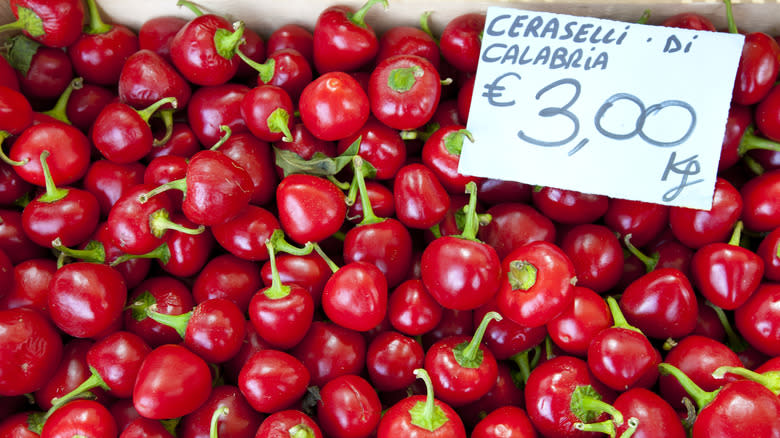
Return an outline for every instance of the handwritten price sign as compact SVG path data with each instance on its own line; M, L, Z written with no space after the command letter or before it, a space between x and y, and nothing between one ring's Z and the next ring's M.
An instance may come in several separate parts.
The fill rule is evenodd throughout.
M719 156L736 72L744 38L740 35L660 27L565 15L492 7L488 11L467 128L473 133L474 143L465 142L458 170L464 174L503 179L649 202L703 209L711 208Z

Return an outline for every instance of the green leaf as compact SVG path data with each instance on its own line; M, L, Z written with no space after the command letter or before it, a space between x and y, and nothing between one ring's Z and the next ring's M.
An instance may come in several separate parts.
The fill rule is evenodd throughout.
M431 432L435 431L447 423L448 417L445 411L438 405L434 405L433 412L430 416L425 415L426 402L422 400L416 403L409 411L411 418L411 423L416 426L422 428Z
M132 311L132 315L133 319L137 321L141 321L145 320L148 316L145 310L156 303L156 299L149 291L145 291L138 296L134 302L127 306Z
M43 21L32 9L23 7L17 7L18 20L24 24L24 27L28 34L34 37L39 37L45 35L45 30L43 25Z
M332 176L337 174L352 161L353 157L358 154L361 139L360 137L355 141L344 152L336 157L330 157L320 152L315 153L311 159L307 160L294 152L274 147L275 158L275 162L284 172L284 176L292 174L306 174L320 176ZM364 176L372 177L376 174L376 169L372 165L364 174ZM370 172L373 168L373 175L367 175L366 172Z
M32 58L37 52L41 44L21 34L9 38L9 44L10 46L6 57L9 63L24 76L26 76L29 70L31 64Z

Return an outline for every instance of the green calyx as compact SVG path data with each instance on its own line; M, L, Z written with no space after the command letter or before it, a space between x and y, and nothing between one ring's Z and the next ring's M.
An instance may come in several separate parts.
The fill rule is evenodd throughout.
M172 230L191 235L195 235L203 233L205 230L205 226L201 225L194 229L185 227L170 220L169 212L163 208L158 210L157 210L150 215L149 222L152 233L157 239L162 238L167 230Z
M214 39L214 45L218 54L226 60L230 60L237 53L239 45L243 42L243 35L245 28L245 24L242 20L233 24L234 29L232 32L226 29L220 28L215 32Z
M131 310L131 314L134 320L139 322L145 320L147 316L146 310L152 306L156 305L156 300L154 296L148 291L143 291L133 302L126 306L125 310Z
M304 424L297 424L288 430L290 438L315 438L316 434L312 428Z
M426 397L425 401L418 401L409 411L411 419L411 424L431 432L435 431L447 423L449 419L443 409L435 403L434 392L432 382L426 370L421 368L413 370L416 377L424 381L426 388Z
M267 126L270 132L283 134L282 141L289 142L294 141L289 126L290 114L285 110L281 108L277 108L269 115L266 121Z
M31 37L39 37L45 35L45 30L43 26L43 20L32 9L21 6L17 6L17 20L13 22L0 26L0 32L12 30L25 30Z
M532 263L524 260L514 260L509 263L510 270L507 273L507 277L510 285L513 291L528 291L536 282L538 270Z
M461 367L474 369L480 367L482 363L484 354L480 347L488 325L492 320L500 321L503 319L499 313L492 311L486 314L483 318L470 341L459 344L453 350L453 354L456 361Z
M446 150L453 155L460 156L462 150L464 139L467 138L473 143L474 141L472 134L466 129L460 129L460 130L452 132L446 135L443 140Z
M421 67L414 65L415 66L397 68L393 69L388 75L387 86L394 91L402 93L411 90L415 84L417 80L423 76L424 72Z
M600 416L604 413L608 414L612 417L610 421L619 426L623 424L624 419L622 413L611 405L603 401L601 395L590 385L582 385L575 388L571 398L570 407L571 411L581 422L586 424L594 422Z

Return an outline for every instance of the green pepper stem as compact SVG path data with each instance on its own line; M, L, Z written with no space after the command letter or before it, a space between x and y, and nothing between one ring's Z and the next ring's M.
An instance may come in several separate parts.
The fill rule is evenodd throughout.
M113 26L104 22L101 17L95 0L86 0L89 18L87 25L83 28L83 33L91 35L104 34L111 30Z
M523 384L527 383L532 367L529 357L531 352L537 352L536 356L538 357L539 345L537 345L524 351L511 356L511 360L518 366L519 374Z
M613 327L616 328L622 328L632 330L641 333L639 329L629 324L620 308L618 303L616 299L609 295L606 299L611 314L614 322Z
M741 234L744 226L742 221L738 220L736 223L728 244L735 246L740 246Z
M21 30L25 29L25 25L23 21L20 19L13 22L5 24L6 25L0 25L0 33L7 31L16 30Z
M429 375L426 370L422 368L414 369L415 376L424 381L426 389L426 397L424 402L422 401L417 402L409 411L411 419L411 424L424 429L430 432L434 432L442 426L449 420L446 414L435 402L433 385Z
M190 235L197 235L203 233L205 230L205 225L200 225L194 229L183 226L170 220L168 211L164 208L157 210L150 215L150 228L154 236L161 239L167 230L171 230Z
M50 155L48 150L41 151L40 157L41 165L44 176L45 182L46 193L37 198L39 202L52 203L62 199L69 193L69 189L57 188L53 180L49 167L47 163L47 159Z
M382 222L386 219L376 216L373 210L366 185L363 173L364 160L359 155L355 155L352 160L354 172L353 173L353 185L357 185L363 210L363 219L356 225L359 226L373 224Z
M45 35L46 31L44 28L42 19L33 9L19 5L16 10L18 18L17 21L0 26L0 32L11 30L23 30L30 36L34 38Z
M736 352L740 352L745 351L748 347L747 343L734 329L728 317L723 309L706 299L705 304L714 310L726 334L729 348Z
M69 84L57 100L53 108L47 111L42 112L42 113L62 122L70 125L71 123L67 115L67 105L73 90L77 90L83 88L83 78L77 77L71 80Z
M172 315L160 313L156 311L156 304L153 304L145 309L146 315L153 320L161 324L174 328L183 340L186 334L187 325L192 316L193 311L178 315Z
M467 138L473 143L474 139L471 133L466 129L460 129L460 130L452 132L446 135L443 140L446 150L450 153L454 155L460 156L462 150L464 139Z
M245 24L243 21L239 21L233 24L234 32L221 28L216 31L213 39L214 45L218 54L225 59L228 60L232 59L238 50L239 45L243 42L243 34L245 30Z
M155 113L156 116L160 118L163 122L165 128L165 132L162 138L157 139L156 137L153 141L153 146L158 147L166 144L170 139L172 135L173 131L173 114L175 110L174 108L164 108Z
M584 432L589 432L606 434L609 438L615 438L616 434L616 428L614 422L610 419L595 423L588 423L578 422L573 425L574 429Z
M165 191L174 189L179 190L186 193L186 178L181 178L181 179L170 181L159 186L149 191L138 196L138 202L142 204L146 203L149 199Z
M756 159L749 155L744 155L742 158L743 163L747 169L756 175L761 175L766 172L766 170L763 165L756 160Z
M99 387L107 391L111 390L104 380L93 367L89 367L91 373L90 376L75 388L61 397L54 398L52 401L52 406L45 414L44 418L48 419L52 413L69 402L76 399L84 397L85 394L92 389Z
M22 161L16 161L9 158L3 151L1 146L5 139L11 136L10 132L0 130L0 159L7 164L14 166L22 166L26 164L29 160L29 158Z
M334 273L338 271L339 267L335 262L331 259L327 255L317 243L316 242L312 244L314 249L323 259Z
M105 250L103 244L95 240L90 240L83 250L69 248L63 245L61 239L58 237L53 240L51 244L53 248L70 257L93 263L105 263Z
M723 0L726 7L726 13L729 33L735 34L739 32L734 18L732 5L730 0Z
M245 63L257 71L258 71L259 84L269 84L275 73L275 59L270 58L264 63L258 63L250 58L240 50L237 50L236 53Z
M353 13L347 15L348 19L353 23L358 26L364 28L366 27L365 21L365 17L367 13L374 4L381 2L386 10L389 5L387 0L368 0L362 7Z
M272 285L264 290L263 292L267 298L274 300L283 298L289 295L291 291L291 287L283 284L278 270L276 264L274 242L273 244L273 239L268 239L265 244L268 253L272 276ZM282 230L276 229L273 234L282 233Z
M129 260L138 259L158 259L164 266L170 261L171 255L170 249L167 243L162 243L161 245L149 252L144 254L123 254L114 259L108 266L114 267Z
M280 229L275 229L269 240L273 246L275 253L282 252L293 255L302 256L310 254L314 249L314 244L308 241L303 247L299 248L291 244L285 240L284 232Z
M469 181L466 185L465 191L469 196L469 201L465 213L465 220L463 228L463 232L459 235L455 236L461 238L474 241L478 241L477 236L479 225L479 219L476 212L477 196L477 184L473 181Z
M164 105L169 104L174 108L178 107L177 106L177 99L174 97L166 97L157 101L145 108L137 111L140 117L148 124L151 117L158 109Z
M461 344L456 347L453 352L456 360L461 366L469 368L478 368L482 361L482 352L480 348L488 325L492 320L500 321L504 318L497 312L491 311L486 313L476 330L470 341L466 344Z
M600 414L605 413L609 414L612 418L610 422L618 426L623 424L624 419L621 412L613 406L599 399L585 396L581 400L581 406L584 410Z
M629 233L624 236L623 240L625 245L629 252L640 260L645 266L646 273L652 272L656 267L660 258L660 254L654 252L653 256L648 256L646 255L630 242L632 236L633 235Z
M635 417L630 417L627 421L627 427L625 431L621 434L619 438L631 438L637 430L639 423L639 419Z
M287 142L293 141L293 137L288 124L290 119L290 115L287 110L281 108L277 108L270 114L266 120L266 124L270 132L275 133L281 132L283 134L282 141Z
M714 399L720 389L710 392L705 391L700 387L684 373L678 368L670 364L663 362L659 364L659 372L663 375L671 375L677 379L677 380L696 404L699 410L703 409L706 406Z
M651 13L650 9L645 9L637 21L637 24L647 24L650 18L651 14Z
M741 139L738 149L738 155L741 157L745 155L748 151L757 149L775 151L780 151L780 143L755 135L755 128L751 126L746 129L746 130Z
M177 2L177 6L181 7L182 6L186 7L192 11L195 15L199 17L205 14L193 3L189 1L185 0L180 0Z
M220 125L220 131L224 134L222 134L217 142L208 149L214 151L218 150L222 145L226 143L228 139L232 136L232 130L229 126L225 125Z
M727 373L739 376L761 384L777 395L780 394L780 371L771 371L761 374L749 369L743 367L721 366L715 370L711 375L715 378L720 379L724 378Z
M346 182L339 181L334 175L327 175L326 178L328 180L342 190L347 190L351 187L350 183Z
M430 27L430 16L433 11L425 11L421 14L419 22L421 30L427 34L432 37L438 46L438 41L432 31Z
M218 438L218 423L221 416L229 414L229 408L223 405L217 408L213 413L210 420L210 431L209 438Z

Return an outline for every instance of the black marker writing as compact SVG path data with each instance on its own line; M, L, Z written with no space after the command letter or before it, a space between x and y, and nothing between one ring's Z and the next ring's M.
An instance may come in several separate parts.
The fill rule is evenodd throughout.
M511 106L515 104L515 100L507 101L497 101L494 99L502 97L502 92L506 90L504 86L499 84L503 79L509 76L513 76L520 80L522 78L519 74L512 72L508 72L498 77L490 84L485 84L484 87L487 91L482 94L482 96L487 98L488 102L491 106L502 107Z
M698 154L676 162L676 151L672 151L662 176L661 181L666 181L671 172L682 176L680 183L663 194L662 199L665 202L671 202L679 196L684 188L703 181L703 179L699 179L691 181L688 180L690 176L697 175L700 171L700 165L697 159Z

